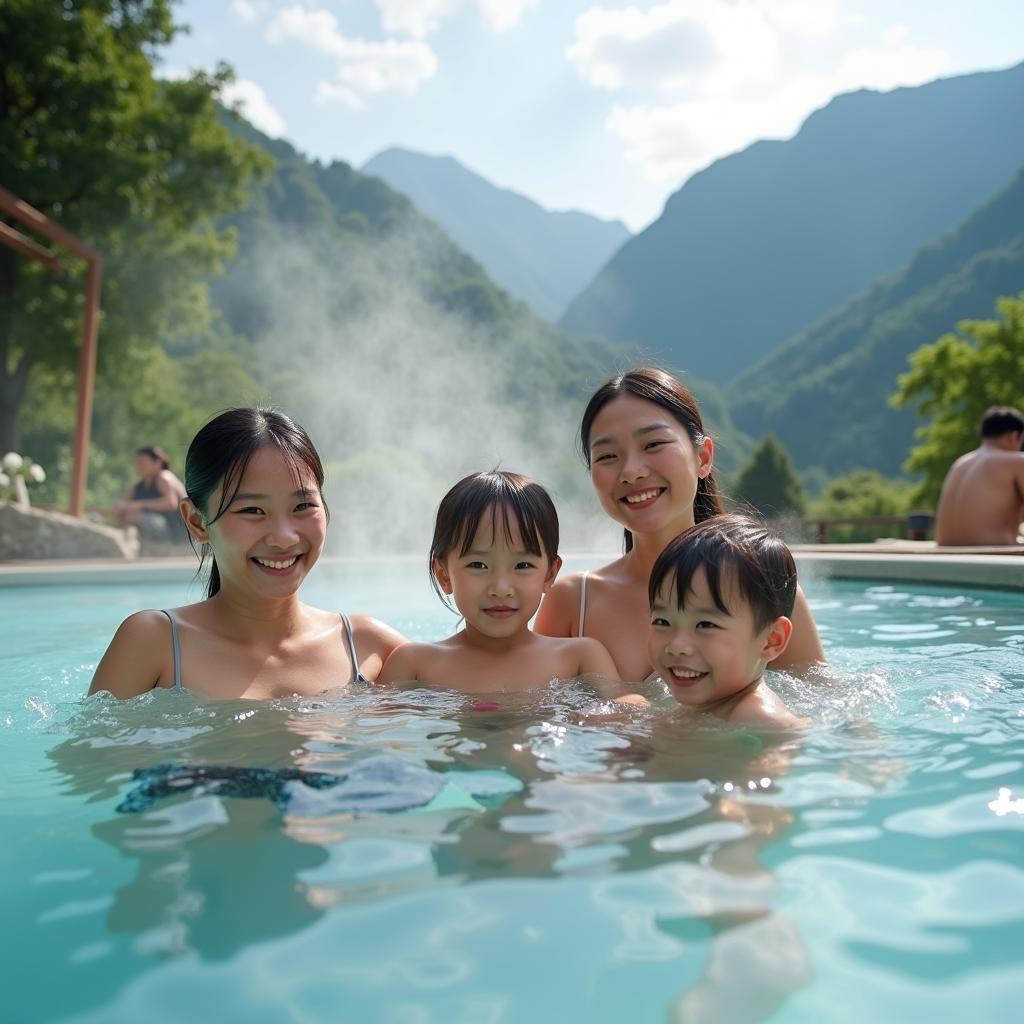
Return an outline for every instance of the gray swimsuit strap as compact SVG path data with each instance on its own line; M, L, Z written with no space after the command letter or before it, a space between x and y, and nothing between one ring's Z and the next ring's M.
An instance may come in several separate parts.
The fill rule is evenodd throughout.
M180 641L176 623L170 611L166 610L161 610L164 615L168 618L170 625L173 655L174 689L178 690L182 689L181 670Z
M354 677L354 681L359 683L368 684L372 682L361 673L357 654L352 627L348 615L342 612L340 614L344 627L347 639L349 651L352 663Z
M162 610L163 614L169 619L171 633L173 657L174 689L182 689L181 669L180 641L176 623L170 611ZM355 681L365 684L371 683L360 671L352 627L348 616L344 613L340 613L347 639L349 651L352 662Z

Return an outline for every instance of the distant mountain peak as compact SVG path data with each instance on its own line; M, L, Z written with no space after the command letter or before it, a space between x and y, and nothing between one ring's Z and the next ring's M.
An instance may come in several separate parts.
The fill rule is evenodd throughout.
M1007 69L941 78L927 84L887 91L859 90L838 96L808 117L792 139L757 142L693 175L667 202L660 218L625 244L568 307L560 324L579 333L641 344L655 355L715 383L725 383L834 308L846 302L883 275L897 272L920 246L953 227L999 188L1024 160L1024 134L1012 127L1024 123L1024 62Z
M409 197L422 212L438 223L455 242L481 264L496 283L551 321L558 318L570 300L631 235L620 221L607 221L579 211L552 211L516 191L496 186L451 155L430 155L395 146L378 153L364 165L361 172L381 178L393 188Z

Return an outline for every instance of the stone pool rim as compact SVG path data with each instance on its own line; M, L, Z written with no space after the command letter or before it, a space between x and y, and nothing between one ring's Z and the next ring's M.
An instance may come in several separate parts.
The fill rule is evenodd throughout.
M963 586L1024 591L1024 546L1008 549L939 548L928 542L895 544L791 545L801 571L818 579L859 580ZM140 583L188 581L194 577L198 563L193 556L128 560L20 561L0 562L0 588L24 585L86 585L123 582ZM416 555L321 558L323 564L407 561L418 564L423 560ZM614 559L614 553L574 552L563 558Z

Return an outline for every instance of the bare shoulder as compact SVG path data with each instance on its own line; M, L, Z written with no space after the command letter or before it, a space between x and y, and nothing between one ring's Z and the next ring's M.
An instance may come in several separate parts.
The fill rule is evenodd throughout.
M424 663L435 653L436 645L422 642L404 642L392 649L382 667L377 682L384 683L417 681L420 677L419 672Z
M406 643L406 638L394 628L375 618L359 614L352 614L350 618L357 647L361 654L366 653L376 654L384 661L398 647Z
M584 573L573 573L556 581L545 596L537 616L534 627L536 632L553 637L572 637L578 634L580 594Z
M162 669L168 658L171 645L170 624L166 615L159 610L143 610L130 616L121 623L98 665L89 689L90 695L104 690L121 699L129 698L153 689L160 681Z
M619 676L611 655L600 641L587 637L574 637L561 640L566 654L578 666L575 671L580 675L597 675L612 681L619 681Z
M750 694L738 703L729 715L728 720L734 724L757 726L781 730L791 730L799 728L803 721L793 714L778 695L765 686L760 686L755 692Z

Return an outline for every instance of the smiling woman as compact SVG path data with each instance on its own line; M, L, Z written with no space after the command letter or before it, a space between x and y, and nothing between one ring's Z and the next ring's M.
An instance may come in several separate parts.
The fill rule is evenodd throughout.
M700 413L692 394L670 374L658 368L640 367L610 379L594 393L583 415L580 431L581 450L590 470L592 485L606 514L624 527L626 552L621 558L595 571L571 576L554 585L538 613L537 630L552 636L590 636L599 639L610 652L623 680L644 680L652 670L646 644L649 621L648 583L655 560L671 541L686 530L723 512L713 469L714 442L706 435ZM775 667L797 669L825 660L817 630L803 593L798 591L793 616L793 638Z
M326 535L327 511L322 498L323 471L320 457L306 432L282 412L244 407L223 412L199 431L189 448L185 470L186 496L179 507L190 537L212 561L206 601L169 610L145 610L123 621L97 668L89 693L105 690L124 699L159 687L180 689L187 682L188 688L216 698L263 698L296 694L309 695L335 686L375 679L388 655L404 638L377 620L314 608L299 602L298 589L320 556Z

